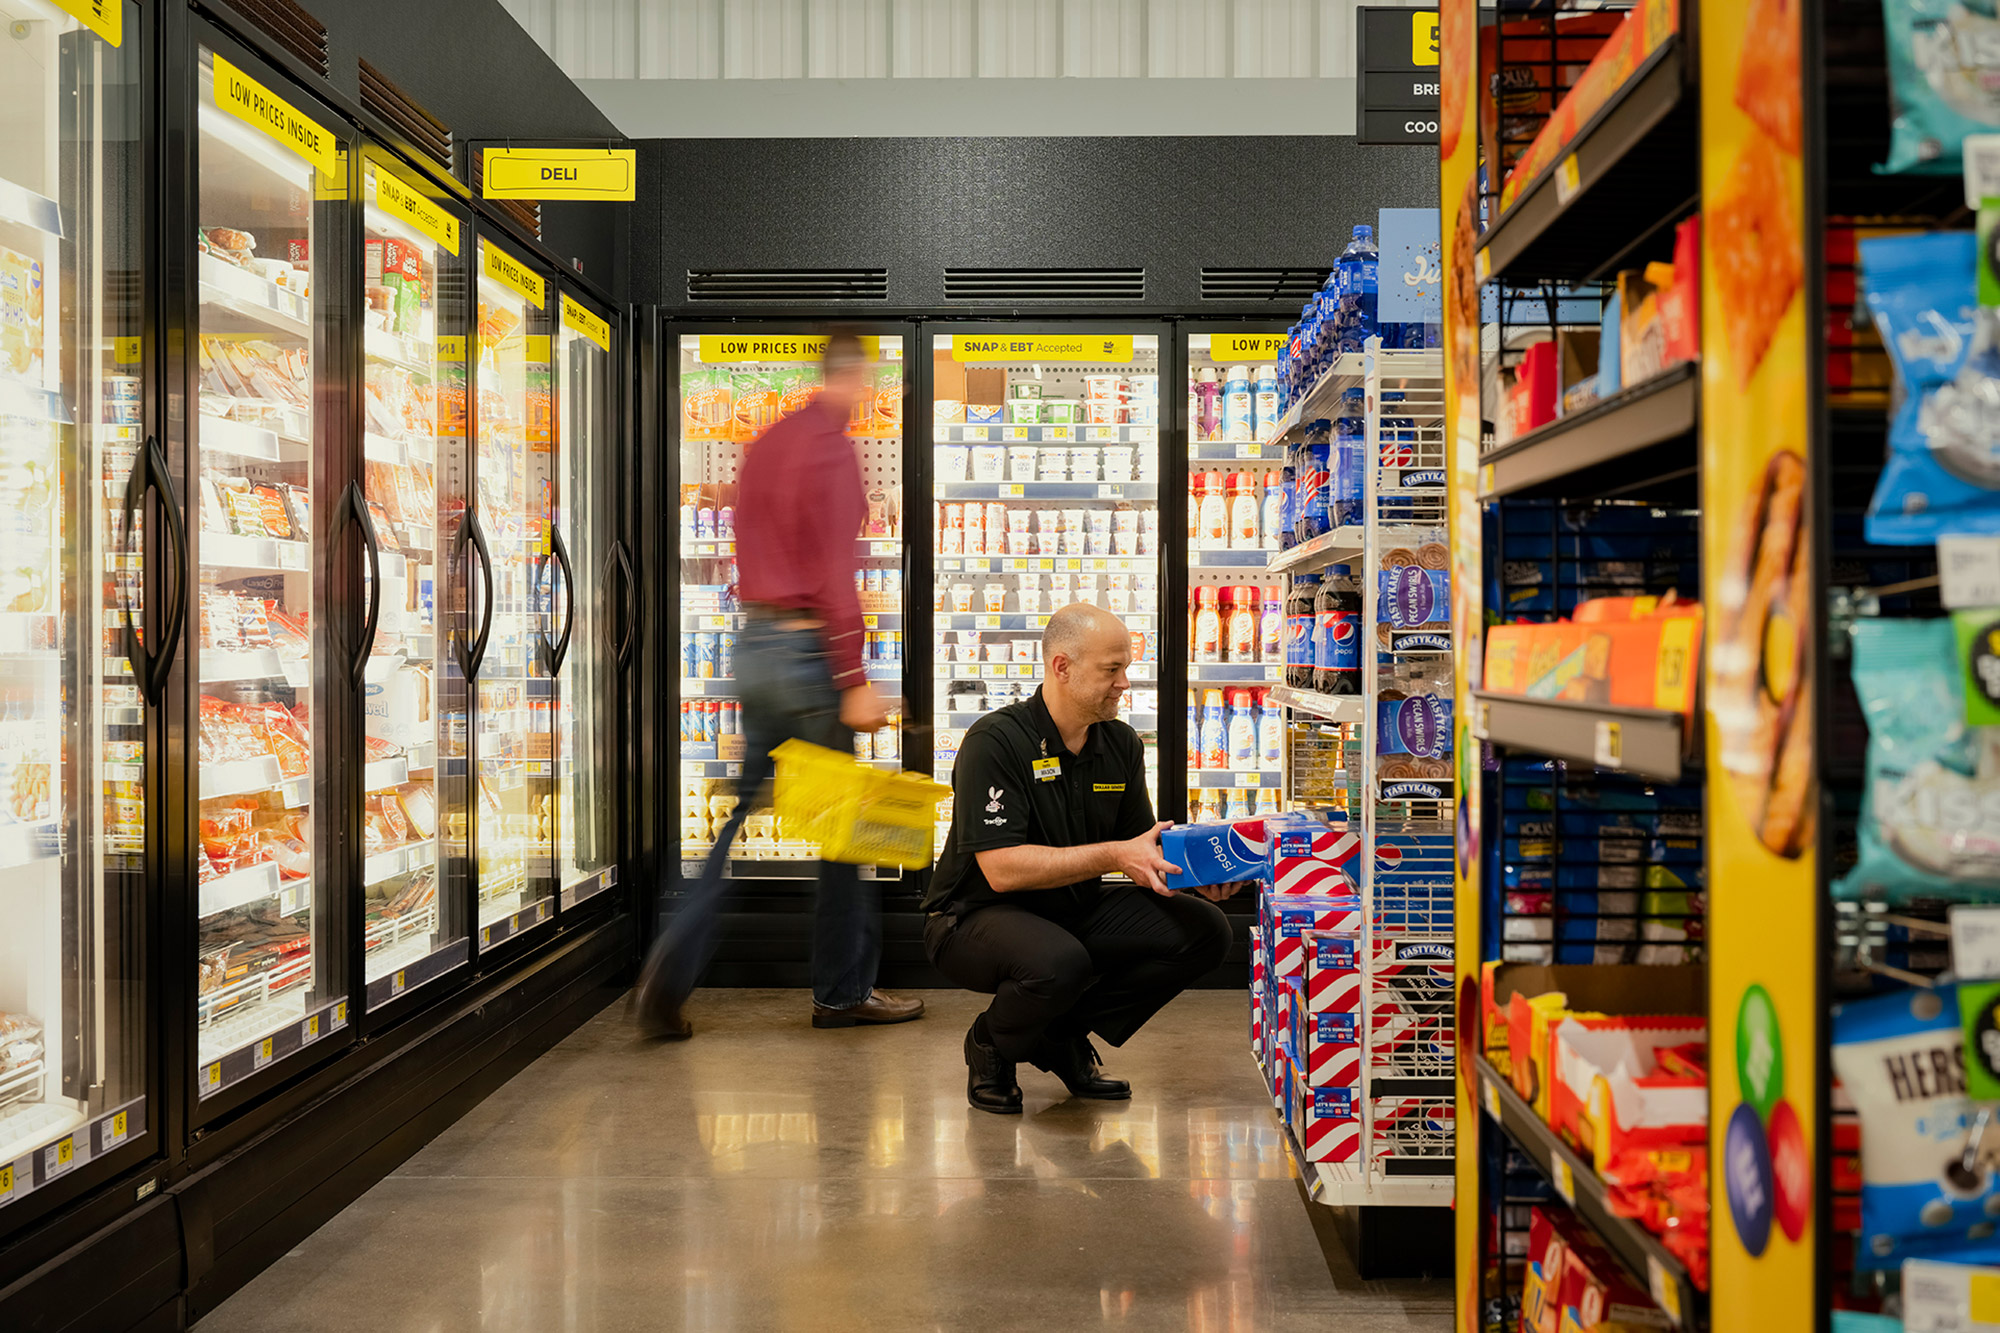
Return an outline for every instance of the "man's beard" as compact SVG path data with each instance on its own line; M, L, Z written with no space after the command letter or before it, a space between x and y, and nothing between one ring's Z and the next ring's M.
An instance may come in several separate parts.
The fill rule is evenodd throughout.
M1096 704L1092 711L1091 721L1096 722L1103 722L1116 719L1123 691L1110 695Z

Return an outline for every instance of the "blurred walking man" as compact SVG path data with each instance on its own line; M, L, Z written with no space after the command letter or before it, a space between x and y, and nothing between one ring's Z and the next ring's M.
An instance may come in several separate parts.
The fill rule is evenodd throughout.
M642 971L637 999L640 1025L651 1036L676 1039L692 1035L682 1007L712 957L730 847L773 774L772 748L794 737L851 755L854 734L886 725L886 706L864 674L862 619L855 583L858 536L867 512L860 466L844 426L863 393L869 368L863 345L853 333L835 332L823 352L823 388L812 403L774 425L748 447L739 470L736 544L740 599L746 622L734 653L745 743L736 807ZM881 951L881 923L876 882L861 880L856 865L820 862L812 963L814 1027L905 1022L923 1014L921 1000L900 998L873 989Z
M952 982L995 998L967 1032L968 1101L975 1108L1005 1115L1023 1110L1015 1063L1024 1060L1058 1077L1075 1098L1129 1098L1129 1084L1102 1075L1090 1033L1119 1047L1178 993L1221 962L1233 935L1228 919L1212 902L1168 889L1163 876L1176 870L1161 855L1160 832L1146 788L1143 742L1117 715L1133 654L1128 633L1116 616L1089 604L1074 604L1051 615L1043 637L1044 679L1035 696L982 717L966 734L955 765L953 822L926 900L925 946L932 963ZM1130 883L1105 884L1111 873L1121 873Z

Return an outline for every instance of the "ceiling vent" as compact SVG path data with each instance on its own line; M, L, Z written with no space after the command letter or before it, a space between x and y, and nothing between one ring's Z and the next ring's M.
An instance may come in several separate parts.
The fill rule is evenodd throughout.
M403 135L408 145L449 172L452 166L452 133L449 127L426 110L363 57L359 62L361 97L365 107L391 125Z
M1145 294L1145 272L1144 268L1060 269L945 268L944 275L946 304L958 305L1011 305L1021 303L1095 303L1144 300Z
M1331 271L1328 267L1275 269L1265 268L1219 268L1203 267L1200 272L1201 298L1205 301L1240 303L1299 303L1319 290Z
M508 199L484 199L487 206L513 221L536 240L541 240L541 205L539 201ZM483 197L483 150L475 148L468 151L468 183L474 198Z
M687 299L691 302L779 302L804 306L831 302L884 301L888 296L887 268L837 270L779 269L753 270L687 270Z
M231 0L232 6L281 46L324 78L329 71L327 27L294 0Z

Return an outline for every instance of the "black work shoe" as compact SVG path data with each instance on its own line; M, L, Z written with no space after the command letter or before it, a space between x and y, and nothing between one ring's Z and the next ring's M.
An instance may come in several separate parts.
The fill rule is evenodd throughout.
M1075 1098L1121 1100L1130 1098L1130 1082L1102 1076L1099 1055L1087 1039L1081 1035L1069 1038L1044 1037L1029 1061L1037 1068L1055 1074Z
M969 1104L976 1109L998 1114L1020 1114L1022 1110L1022 1094L1016 1080L1014 1063L1003 1059L996 1048L979 1040L974 1029L968 1029L965 1041L965 1052L968 1069L967 1094Z

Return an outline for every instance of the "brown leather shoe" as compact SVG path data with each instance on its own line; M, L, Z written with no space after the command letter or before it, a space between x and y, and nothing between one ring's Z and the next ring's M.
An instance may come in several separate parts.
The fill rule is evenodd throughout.
M849 1008L830 1008L814 1002L811 1021L814 1028L842 1028L860 1025L880 1025L906 1022L922 1017L924 1010L923 1000L913 998L903 998L875 989L863 1003Z

